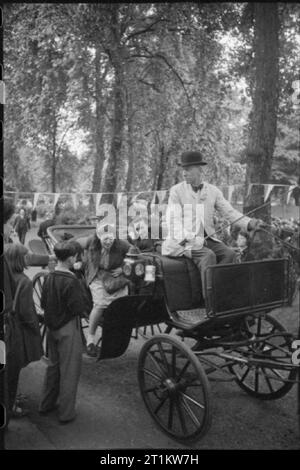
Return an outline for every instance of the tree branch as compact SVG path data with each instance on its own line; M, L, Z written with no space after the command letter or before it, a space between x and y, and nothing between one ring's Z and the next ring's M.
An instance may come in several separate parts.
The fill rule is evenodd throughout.
M150 31L154 31L156 30L152 29L154 25L158 24L160 22L167 21L167 20L162 18L158 18L146 27L145 28L134 32L128 35L125 41L125 43L134 37L138 35L140 35L146 33Z
M139 78L138 81L148 86L149 86L155 91L159 93L162 91L153 83L148 82L145 80L141 78Z
M62 144L67 133L76 123L78 121L76 121L72 123L68 126L66 128L63 135L57 148L56 155L56 161L58 161L59 153L62 146Z

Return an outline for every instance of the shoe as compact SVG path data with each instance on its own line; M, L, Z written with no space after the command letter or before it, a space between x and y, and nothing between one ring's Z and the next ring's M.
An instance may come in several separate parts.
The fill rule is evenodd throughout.
M88 344L86 349L87 355L89 355L91 357L97 357L97 347L92 343Z
M72 422L76 419L76 414L75 416L67 420L60 420L59 418L59 424L63 425L68 424Z
M10 413L10 418L15 419L21 418L26 416L29 414L29 410L21 407L17 405L15 405Z
M59 404L55 404L55 405L50 408L49 408L45 410L39 410L39 414L42 415L46 415L57 410L59 406L57 405Z

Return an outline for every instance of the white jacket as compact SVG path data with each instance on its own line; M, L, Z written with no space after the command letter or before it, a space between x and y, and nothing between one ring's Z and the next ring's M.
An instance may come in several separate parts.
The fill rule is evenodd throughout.
M220 241L213 236L216 230L214 226L214 214L217 210L221 216L231 223L240 218L242 214L233 208L229 202L225 199L221 191L215 186L205 182L201 191L196 193L192 188L192 186L184 181L173 186L170 190L166 219L168 234L162 245L162 255L179 256L183 255L191 257L191 249L203 248L204 238L204 229L208 236L217 241ZM246 216L235 222L242 229L247 230L247 225L251 219ZM178 244L185 239L189 240L184 246ZM172 213L175 214L172 226ZM180 218L180 207L182 216ZM191 214L191 207L193 211Z

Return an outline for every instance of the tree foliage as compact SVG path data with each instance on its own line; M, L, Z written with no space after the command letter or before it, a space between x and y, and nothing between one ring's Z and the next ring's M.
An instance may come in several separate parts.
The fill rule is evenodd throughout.
M177 165L181 152L190 149L201 149L209 163L206 177L211 182L220 185L244 182L249 158L247 151L253 118L255 85L255 10L251 3L194 3L30 4L5 4L4 45L5 79L8 97L5 109L5 184L19 190L71 192L88 191L96 192L141 191L168 188L180 178ZM299 5L278 4L279 26L279 106L276 114L278 121L273 162L267 181L263 181L262 172L253 173L252 182L295 182L298 118L291 102L291 85L297 78L297 55L300 47L297 25L299 18Z

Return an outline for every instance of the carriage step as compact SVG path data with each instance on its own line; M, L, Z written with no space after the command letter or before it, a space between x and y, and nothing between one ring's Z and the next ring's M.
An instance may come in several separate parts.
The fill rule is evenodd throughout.
M183 310L177 310L176 312L178 319L187 322L194 324L192 323L197 323L200 321L207 319L206 309L204 308L197 308L199 309Z

